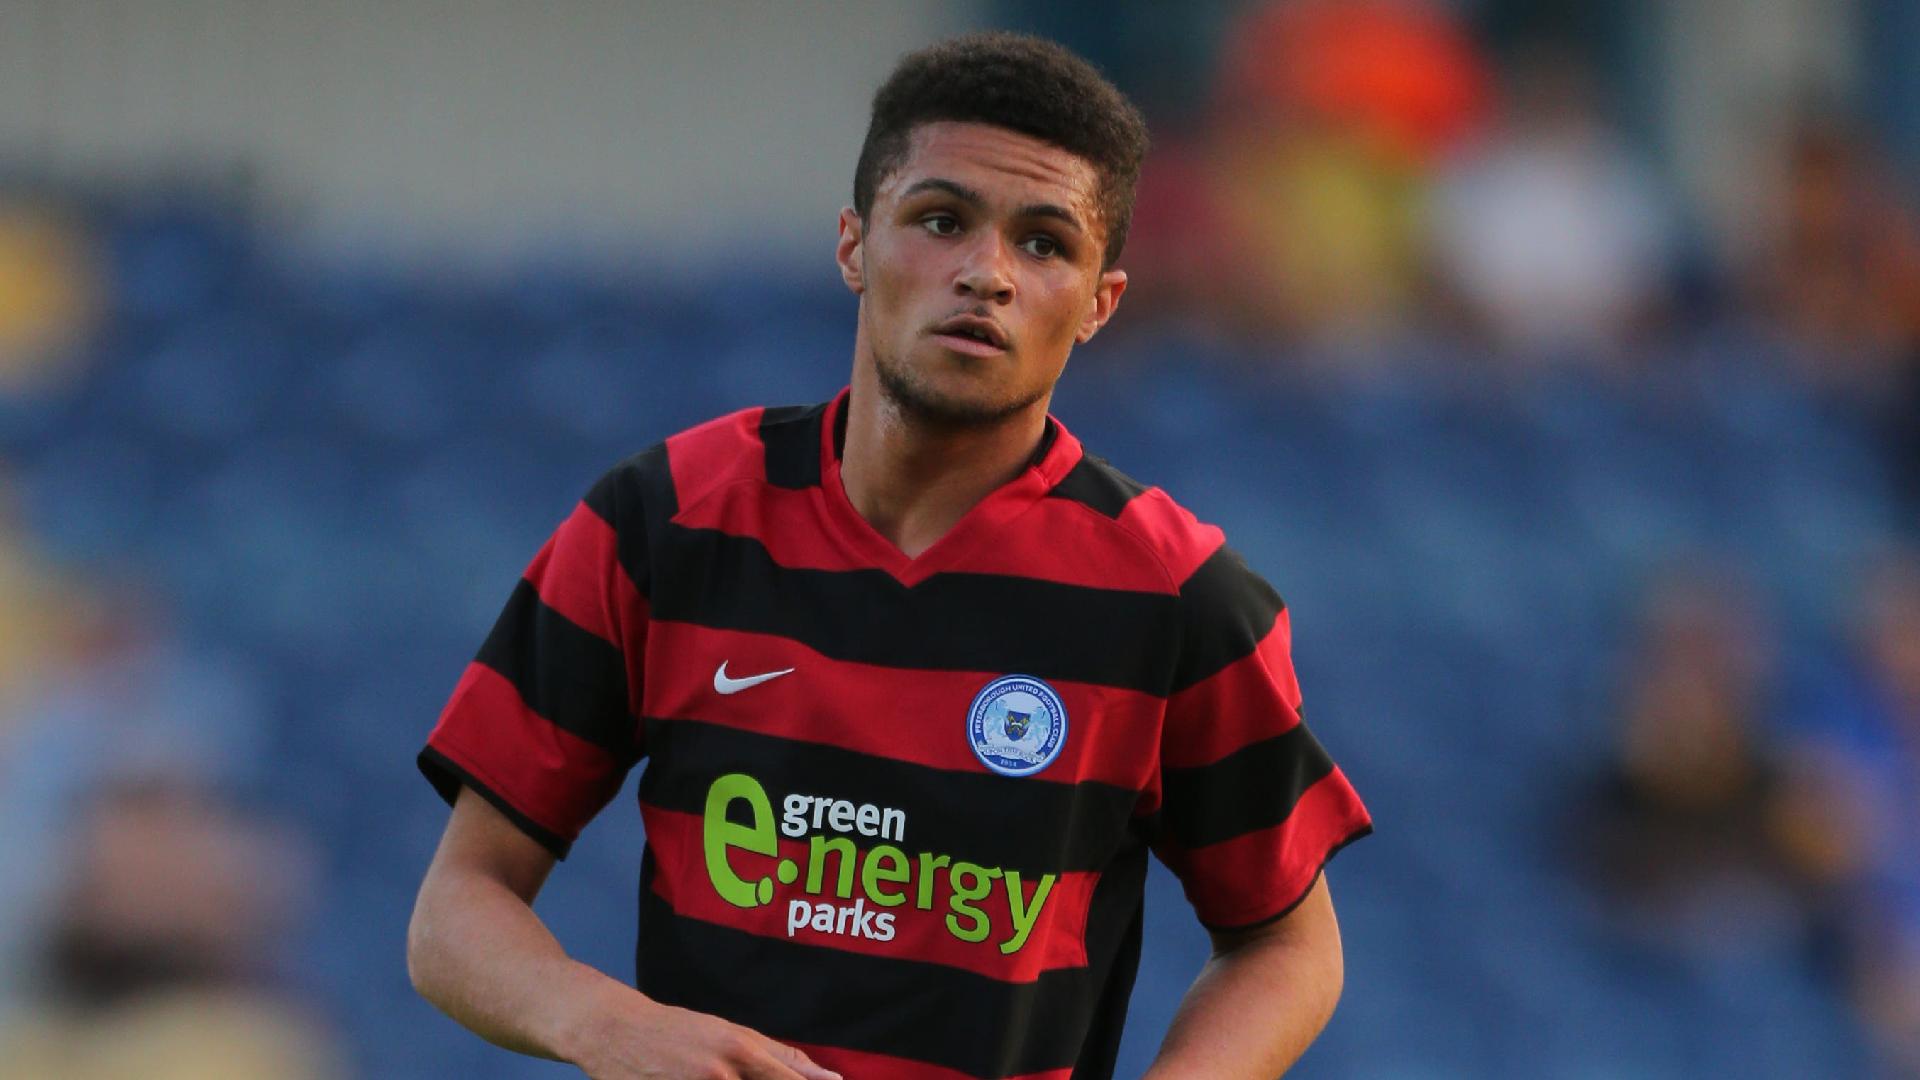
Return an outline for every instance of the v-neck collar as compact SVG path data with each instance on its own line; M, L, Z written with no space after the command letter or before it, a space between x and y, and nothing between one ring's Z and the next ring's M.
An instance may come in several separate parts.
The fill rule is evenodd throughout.
M938 540L917 557L910 558L872 526L851 503L842 484L838 434L851 396L847 387L827 407L820 426L820 473L828 525L838 540L853 550L865 565L884 570L909 588L940 572L953 570L982 542L994 536L1050 492L1083 456L1080 442L1050 414L1047 420L1048 429L1034 458L1021 472L974 505Z

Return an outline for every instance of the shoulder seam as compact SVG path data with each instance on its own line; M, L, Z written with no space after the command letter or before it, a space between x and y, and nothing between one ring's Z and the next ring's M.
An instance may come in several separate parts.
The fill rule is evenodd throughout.
M1168 594L1177 599L1179 595L1179 583L1175 581L1164 559L1154 545L1132 527L1116 517L1110 517L1092 506L1074 499L1062 499L1067 503L1090 515L1103 524L1114 527L1128 537L1148 555L1168 586Z
M729 423L742 420L746 414L759 410L764 414L765 407L754 406L721 415L670 436L659 443L669 486L674 487L677 510L670 520L677 519L691 507L701 505L712 495L738 482L761 479L750 475L736 477L732 480L718 480L696 492L679 492L674 471L673 442L696 432L707 438L730 436ZM764 452L764 443L758 438L756 425L754 436L731 447L727 461L730 470L734 462ZM682 502L680 498L684 493L690 501Z
M668 519L669 523L678 524L685 515L723 493L743 484L767 483L761 477L743 476L715 484L707 489L691 503L678 507L675 514Z

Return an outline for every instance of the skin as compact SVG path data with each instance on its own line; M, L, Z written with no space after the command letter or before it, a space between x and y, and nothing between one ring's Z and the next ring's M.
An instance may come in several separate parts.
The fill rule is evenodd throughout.
M874 528L912 558L923 552L984 497L1019 472L1043 436L1050 398L1074 345L1088 341L1113 315L1128 281L1124 272L1101 267L1106 230L1097 210L1098 175L1086 160L1030 137L982 124L940 122L916 127L904 163L878 185L867 219L843 209L836 255L845 284L861 299L841 478L850 502ZM988 317L1003 328L1010 346L1002 355L982 358L954 350L933 331L944 320L967 314Z
M1330 892L1323 876L1289 915L1254 931L1212 934L1214 952L1183 999L1156 1058L1143 1080L1264 1080L1284 1074L1316 1038L1333 1013L1343 986L1343 951Z
M839 1074L815 1064L804 1053L722 1019L658 1003L633 988L569 957L531 907L556 859L471 789L462 789L419 894L408 932L408 968L415 989L456 1021L494 1044L523 1054L572 1063L593 1080L840 1080Z
M1111 318L1126 287L1125 273L1102 265L1106 228L1097 211L1098 176L1084 159L1030 137L986 125L942 122L916 127L904 162L880 183L868 215L842 210L836 256L845 282L860 300L841 482L851 503L873 527L910 558L926 551L984 497L1019 473L1040 443L1053 390L1074 345L1088 341ZM666 1006L568 956L531 908L554 858L483 799L463 789L419 895L407 938L409 970L417 991L475 1033L513 1051L572 1063L598 1080L837 1080L799 1051L723 1019ZM1148 1075L1151 1080L1265 1080L1285 1071L1325 1025L1340 994L1341 942L1326 884L1321 880L1291 914L1257 930L1214 936L1214 953L1184 1000ZM986 355L942 337L936 328L959 314L991 319L1007 347Z

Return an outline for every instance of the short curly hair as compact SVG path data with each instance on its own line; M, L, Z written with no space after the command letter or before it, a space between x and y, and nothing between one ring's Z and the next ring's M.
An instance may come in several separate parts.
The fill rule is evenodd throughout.
M966 34L906 55L873 97L871 118L854 176L853 207L863 220L869 216L879 183L905 162L913 129L920 124L941 121L981 122L1032 136L1083 158L1093 166L1100 180L1099 211L1107 232L1103 268L1112 268L1125 244L1141 162L1148 147L1147 125L1137 108L1090 63L1054 42L1023 34L997 31Z

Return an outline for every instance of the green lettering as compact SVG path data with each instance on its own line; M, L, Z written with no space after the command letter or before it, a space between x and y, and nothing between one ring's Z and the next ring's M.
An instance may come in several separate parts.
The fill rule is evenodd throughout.
M1036 888L1030 909L1027 905L1019 872L1011 870L1005 872L1003 879L1007 894L1015 932L1011 938L999 946L1003 954L1015 953L1024 946L1055 881L1055 874L1046 874L1041 878Z
M810 893L817 895L822 891L825 857L830 852L838 856L838 878L836 895L843 899L851 898L854 878L855 849L851 840L845 837L826 838L819 834L814 834L811 838L809 865L806 890Z
M777 835L774 828L771 804L762 786L750 776L735 773L722 776L710 786L705 805L703 829L703 843L707 872L716 892L735 907L752 908L771 901L772 880L764 877L751 881L739 878L728 860L729 848L738 848L765 856L777 855ZM735 824L727 819L728 806L736 799L746 800L753 820L750 825Z
M934 871L950 864L951 857L923 852L920 856L920 874L916 906L922 910L930 910L933 905L932 897L934 882Z
M990 932L991 925L984 912L971 903L988 895L992 888L992 880L1001 874L1000 869L986 869L969 862L962 861L953 865L949 877L953 895L950 902L953 913L946 916L946 923L951 933L960 940L975 943L984 940ZM964 917L973 924L968 928L963 930L960 919ZM963 877L973 878L972 884L964 885L960 882Z
M882 844L870 850L861 869L862 886L866 897L879 906L892 907L902 904L906 899L904 891L881 890L879 882L905 883L910 877L909 864L904 852L893 846Z

